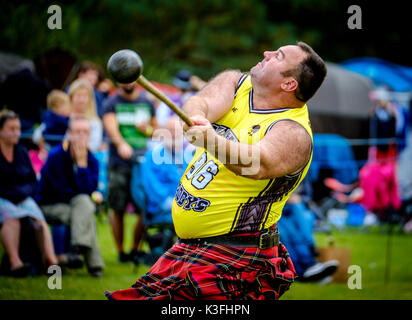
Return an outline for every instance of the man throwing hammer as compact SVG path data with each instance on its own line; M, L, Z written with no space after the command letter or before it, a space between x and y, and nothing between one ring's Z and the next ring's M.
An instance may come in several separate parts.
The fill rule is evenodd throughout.
M232 70L223 72L210 81L197 95L192 97L184 104L183 109L195 124L191 127L183 126L186 135L191 142L198 147L193 159L182 177L174 198L172 212L175 229L179 239L131 288L105 293L108 298L119 299L278 299L290 286L296 275L292 262L284 246L280 243L276 223L280 219L283 207L289 197L306 175L312 158L312 135L306 102L313 96L324 80L327 71L323 61L310 46L302 42L296 44L284 46L275 51L264 51L264 59L251 69L249 75Z

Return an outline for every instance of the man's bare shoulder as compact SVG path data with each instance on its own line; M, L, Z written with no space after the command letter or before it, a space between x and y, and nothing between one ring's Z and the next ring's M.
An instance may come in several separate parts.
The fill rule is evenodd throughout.
M228 69L221 72L211 79L208 83L212 84L216 83L220 85L225 84L231 86L229 85L234 85L236 86L238 82L242 75L242 72L239 70L232 69ZM207 89L207 84L206 87Z
M183 110L189 113L193 112L194 108L199 108L198 105L202 106L200 109L205 116L210 122L214 122L219 119L228 112L233 102L237 84L242 74L239 70L225 70L217 75L212 79L202 88L200 92L190 98L183 107Z
M262 140L262 146L265 153L267 165L270 165L271 163L271 159L276 159L276 163L272 163L275 168L271 172L270 176L274 177L289 174L293 174L303 169L308 162L310 158L312 150L312 140L308 132L302 125L295 121L291 120L282 120L275 123L273 126Z
M303 143L307 143L312 144L312 140L309 134L302 124L294 120L288 119L283 119L277 121L269 131L267 135L277 135L280 133L285 134L285 137L295 138Z
M240 78L241 77L243 73L240 70L236 69L227 69L218 74L220 75L224 75L230 77L236 78Z

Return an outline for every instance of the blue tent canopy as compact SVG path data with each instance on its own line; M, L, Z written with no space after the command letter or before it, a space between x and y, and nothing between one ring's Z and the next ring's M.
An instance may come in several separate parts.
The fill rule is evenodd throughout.
M369 57L362 58L357 58L348 60L341 63L342 66L346 69L365 76L373 80L376 86L387 85L394 91L412 91L412 68L395 64L381 59Z

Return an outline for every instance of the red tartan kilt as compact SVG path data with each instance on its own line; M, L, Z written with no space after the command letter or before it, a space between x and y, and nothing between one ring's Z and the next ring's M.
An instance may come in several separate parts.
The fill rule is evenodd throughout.
M201 245L195 246L183 244L176 242L152 267L148 272L139 279L131 288L111 292L105 291L107 298L125 300L133 299L166 300L202 300L277 299L288 289L296 277L296 273L292 262L286 249L282 244L269 249L247 248L237 248L221 245Z

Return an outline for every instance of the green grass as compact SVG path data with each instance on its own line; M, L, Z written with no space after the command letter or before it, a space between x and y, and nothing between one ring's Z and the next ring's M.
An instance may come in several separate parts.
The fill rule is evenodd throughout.
M392 240L392 255L389 282L385 284L385 259L387 235L378 229L365 232L355 229L343 231L333 231L331 235L335 238L335 246L351 249L351 259L350 264L360 266L362 271L362 290L350 290L346 283L331 283L324 285L300 283L294 283L281 299L412 299L412 256L410 252L412 245L412 235L394 234ZM136 268L131 264L119 264L110 227L106 218L98 220L98 234L101 251L106 265L103 279L96 279L89 277L86 270L69 270L62 276L62 289L50 290L47 285L48 276L40 276L17 279L0 276L0 299L105 299L104 291L128 288L135 282L137 278L145 273L150 267L142 265ZM132 231L136 216L132 215L126 215L126 227L125 242L127 250L130 246ZM319 247L326 247L327 235L316 234L316 240ZM0 246L0 256L4 249Z
M412 256L410 253L412 246L412 235L398 234L394 234L392 237L389 280L385 283L386 255L387 241L388 237L386 233L378 229L367 232L362 232L359 230L354 229L345 231L334 231L332 234L335 240L335 246L350 249L351 253L350 265L357 265L361 267L362 285L362 289L349 289L347 283L332 283L325 285L298 283L293 284L289 291L285 293L282 299L334 299L341 300L345 299L386 300L398 300L412 299ZM327 246L327 236L324 234L316 234L316 241L319 246Z
M0 299L106 299L104 295L105 290L114 290L128 288L135 282L137 278L145 273L150 268L141 264L137 269L132 263L124 264L117 263L117 254L110 226L106 218L97 220L99 245L105 264L104 276L100 279L90 277L85 267L79 270L68 270L63 274L62 281L62 290L57 289L51 290L48 287L48 279L47 275L18 279L0 276ZM134 224L136 220L136 215L126 215L125 228L125 247L127 251L130 248L133 229Z

